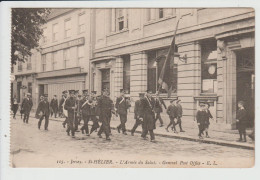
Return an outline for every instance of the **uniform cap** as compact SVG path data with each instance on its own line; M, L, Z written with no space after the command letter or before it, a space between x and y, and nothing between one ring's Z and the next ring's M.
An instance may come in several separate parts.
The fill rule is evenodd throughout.
M61 93L65 94L68 93L68 92L69 91L65 90Z
M91 91L91 93L96 94L98 92L96 91Z
M88 90L86 89L81 91L84 93L82 94L88 93Z

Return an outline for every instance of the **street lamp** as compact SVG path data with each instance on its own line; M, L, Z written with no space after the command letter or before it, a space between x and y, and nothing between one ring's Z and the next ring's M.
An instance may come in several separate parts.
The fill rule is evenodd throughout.
M174 61L178 62L180 60L182 62L187 63L187 55L185 54L181 57L179 53L177 52L175 52L174 55Z

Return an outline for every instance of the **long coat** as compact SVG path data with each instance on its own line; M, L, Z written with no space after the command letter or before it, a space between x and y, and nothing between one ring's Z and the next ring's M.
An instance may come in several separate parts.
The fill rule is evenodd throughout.
M142 111L141 107L142 109L141 104L141 100L137 100L135 103L134 112L134 118L137 119L140 117L142 113Z
M103 121L105 119L110 119L112 115L112 111L114 108L113 101L108 97L103 95L98 98L97 107L99 114L100 120Z
M126 115L127 114L127 110L131 105L129 101L125 98L123 100L123 97L119 97L116 99L116 103L115 106L117 109L117 113L122 115Z
M147 96L141 100L141 107L142 111L141 116L143 119L143 129L147 130L151 130L155 129L155 119L154 108L155 102L154 98L151 97L149 101Z
M53 111L56 112L58 111L58 100L56 99L52 99L50 105Z
M25 114L30 112L33 105L32 99L30 98L24 98L22 102L21 108Z
M239 129L243 129L247 127L248 123L246 110L244 109L240 109L237 111L236 118L238 121L236 124L237 128Z
M91 99L92 100L89 100L85 98L83 99L82 99L80 103L80 107L82 112L82 116L96 116L96 107L97 103L96 101Z
M42 100L44 101L40 101L40 103L38 105L36 112L36 117L38 117L41 111L42 115L49 116L50 112L50 106L48 101Z
M64 109L67 110L68 114L68 118L71 120L74 120L74 117L75 113L73 112L77 111L71 108L74 107L75 107L76 103L76 102L75 98L72 97L68 98L65 102Z
M162 106L166 109L166 106L162 98L160 97L155 99L155 104L154 109L155 113L161 113L163 111Z
M178 105L177 103L176 108L177 117L182 117L183 112L182 107L179 103Z

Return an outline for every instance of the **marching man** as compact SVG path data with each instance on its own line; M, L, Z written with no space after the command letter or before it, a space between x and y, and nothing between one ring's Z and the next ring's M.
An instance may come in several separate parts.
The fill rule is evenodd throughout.
M120 125L118 126L117 127L118 132L120 133L120 130L122 130L122 133L127 136L126 129L125 125L127 121L127 111L128 109L131 105L129 100L127 99L126 99L125 95L125 91L122 89L120 89L120 97L117 98L116 101L115 107L118 114L119 114L120 120Z
M49 119L50 111L50 107L47 97L48 99L48 95L46 93L43 98L43 96L40 97L41 101L39 103L36 113L36 117L39 117L38 128L39 130L41 126L41 124L43 119L45 119L45 124L44 126L45 130L48 130Z

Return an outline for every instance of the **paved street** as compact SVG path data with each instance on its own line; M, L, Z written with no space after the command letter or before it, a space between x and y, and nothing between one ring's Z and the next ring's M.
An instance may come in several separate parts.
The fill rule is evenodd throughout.
M254 163L254 150L249 150L222 146L169 138L163 137L156 137L156 142L152 143L141 139L139 134L125 136L113 130L110 142L97 137L96 133L88 137L79 133L76 134L76 139L67 136L65 130L59 121L50 121L49 126L49 131L38 130L37 125L37 119L33 118L29 118L29 124L24 124L18 115L16 119L11 119L11 165L14 167L251 167Z

